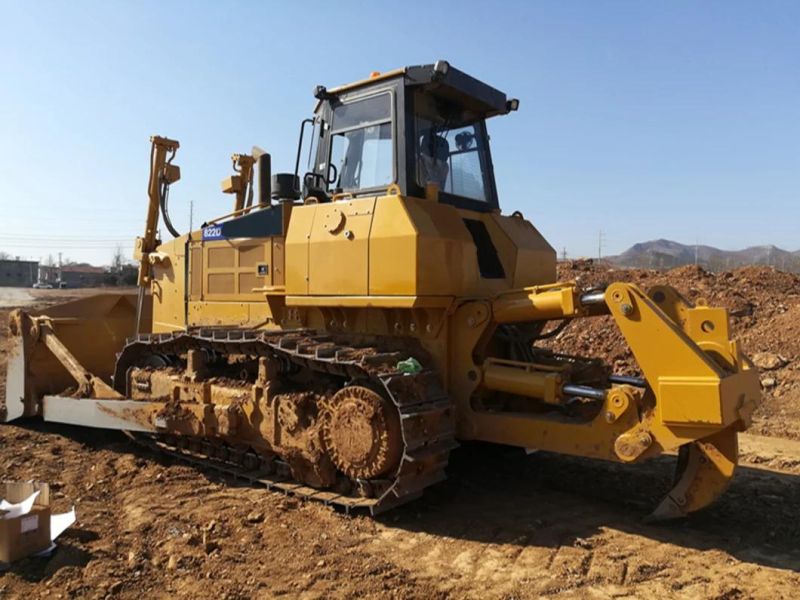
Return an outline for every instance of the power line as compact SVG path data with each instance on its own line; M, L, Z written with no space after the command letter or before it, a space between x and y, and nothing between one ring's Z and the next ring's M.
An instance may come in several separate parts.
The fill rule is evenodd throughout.
M120 245L129 246L134 245L135 241L133 237L125 240L99 240L95 241L91 240L8 240L0 239L0 247L9 246L23 247L28 246L36 247L43 246L60 246L71 247L75 246L92 247L103 247Z
M45 241L88 241L107 242L124 241L133 239L133 235L128 236L112 237L73 236L40 236L12 235L0 234L0 240Z
M96 240L88 239L82 240L78 239L70 240L48 239L0 239L0 244L23 245L56 244L61 244L68 245L72 244L87 245L98 245L121 244L133 245L134 237L110 240Z
M31 245L19 244L8 244L0 243L0 250L5 248L28 249L32 250L43 249L85 250L102 250L115 249L119 247L126 249L134 249L134 244L97 245L76 245L54 244L35 244Z

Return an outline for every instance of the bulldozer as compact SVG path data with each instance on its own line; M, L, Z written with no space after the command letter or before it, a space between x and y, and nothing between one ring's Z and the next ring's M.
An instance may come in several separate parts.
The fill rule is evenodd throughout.
M169 220L169 188L179 180L178 140L152 136L146 222L133 256L139 264L137 293L96 295L37 311L16 310L9 318L12 341L1 421L37 416L58 423L123 430L137 442L193 463L308 499L375 514L413 500L445 477L449 456L462 442L477 441L632 464L666 454L678 454L675 483L651 515L656 519L682 518L713 503L727 488L737 466L737 434L748 427L761 395L757 371L730 335L728 311L700 301L693 305L671 286L646 290L622 281L586 290L573 281L558 281L556 251L520 212L501 213L486 122L519 110L519 101L442 61L400 68L335 88L316 86L313 116L301 122L294 172L272 174L271 156L259 148L232 156L234 174L222 181L222 191L233 196L233 210L181 235ZM639 367L638 374L618 373L597 358L562 354L543 346L576 320L606 316L619 329ZM172 236L161 240L161 224Z

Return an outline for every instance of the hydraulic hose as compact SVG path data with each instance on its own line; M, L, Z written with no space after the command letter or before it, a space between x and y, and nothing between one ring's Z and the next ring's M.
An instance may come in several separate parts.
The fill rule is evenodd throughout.
M165 225L172 236L176 238L180 236L179 232L176 229L171 222L169 215L168 206L169 184L162 180L160 181L159 202L162 215Z
M168 204L169 188L169 184L162 175L159 181L159 203L161 212L165 225L172 236L175 238L181 236L173 225L169 216ZM175 155L174 150L166 162L166 165L170 165Z

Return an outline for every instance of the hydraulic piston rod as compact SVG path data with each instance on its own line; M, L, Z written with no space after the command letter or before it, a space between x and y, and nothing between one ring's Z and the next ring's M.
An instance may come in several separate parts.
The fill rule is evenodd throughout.
M562 398L572 396L603 400L609 391L588 386L564 383L561 369L541 365L500 359L490 358L485 362L483 370L483 384L486 388L507 393L540 399L550 404L559 404Z
M595 290L581 295L580 299L580 303L585 306L588 305L601 304L605 303L605 290Z
M537 398L549 403L558 404L563 397L577 397L604 400L610 390L578 384L564 383L560 369L529 363L491 358L486 360L483 370L483 386L489 389L523 396ZM609 382L637 387L645 387L646 383L644 379L638 377L621 375L612 375L608 377Z
M620 384L631 385L637 387L646 387L646 382L643 378L631 376L619 375L611 375L607 378L610 382Z
M578 385L568 385L570 384L562 386L561 390L565 395L572 396L602 400L606 397L607 391L602 389L594 388L588 386Z

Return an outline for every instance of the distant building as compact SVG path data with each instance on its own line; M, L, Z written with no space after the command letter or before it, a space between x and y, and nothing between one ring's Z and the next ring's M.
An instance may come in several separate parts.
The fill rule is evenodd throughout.
M35 261L13 260L0 260L0 286L7 287L31 287L37 280L39 263Z
M38 277L40 282L57 287L62 284L69 288L90 287L98 287L106 285L109 283L106 269L102 267L97 267L87 264L68 264L61 267L55 266L43 265L39 267Z
M79 264L75 265L66 265L61 268L61 283L71 288L82 287L98 287L106 284L106 269L102 267L97 267L86 264Z

